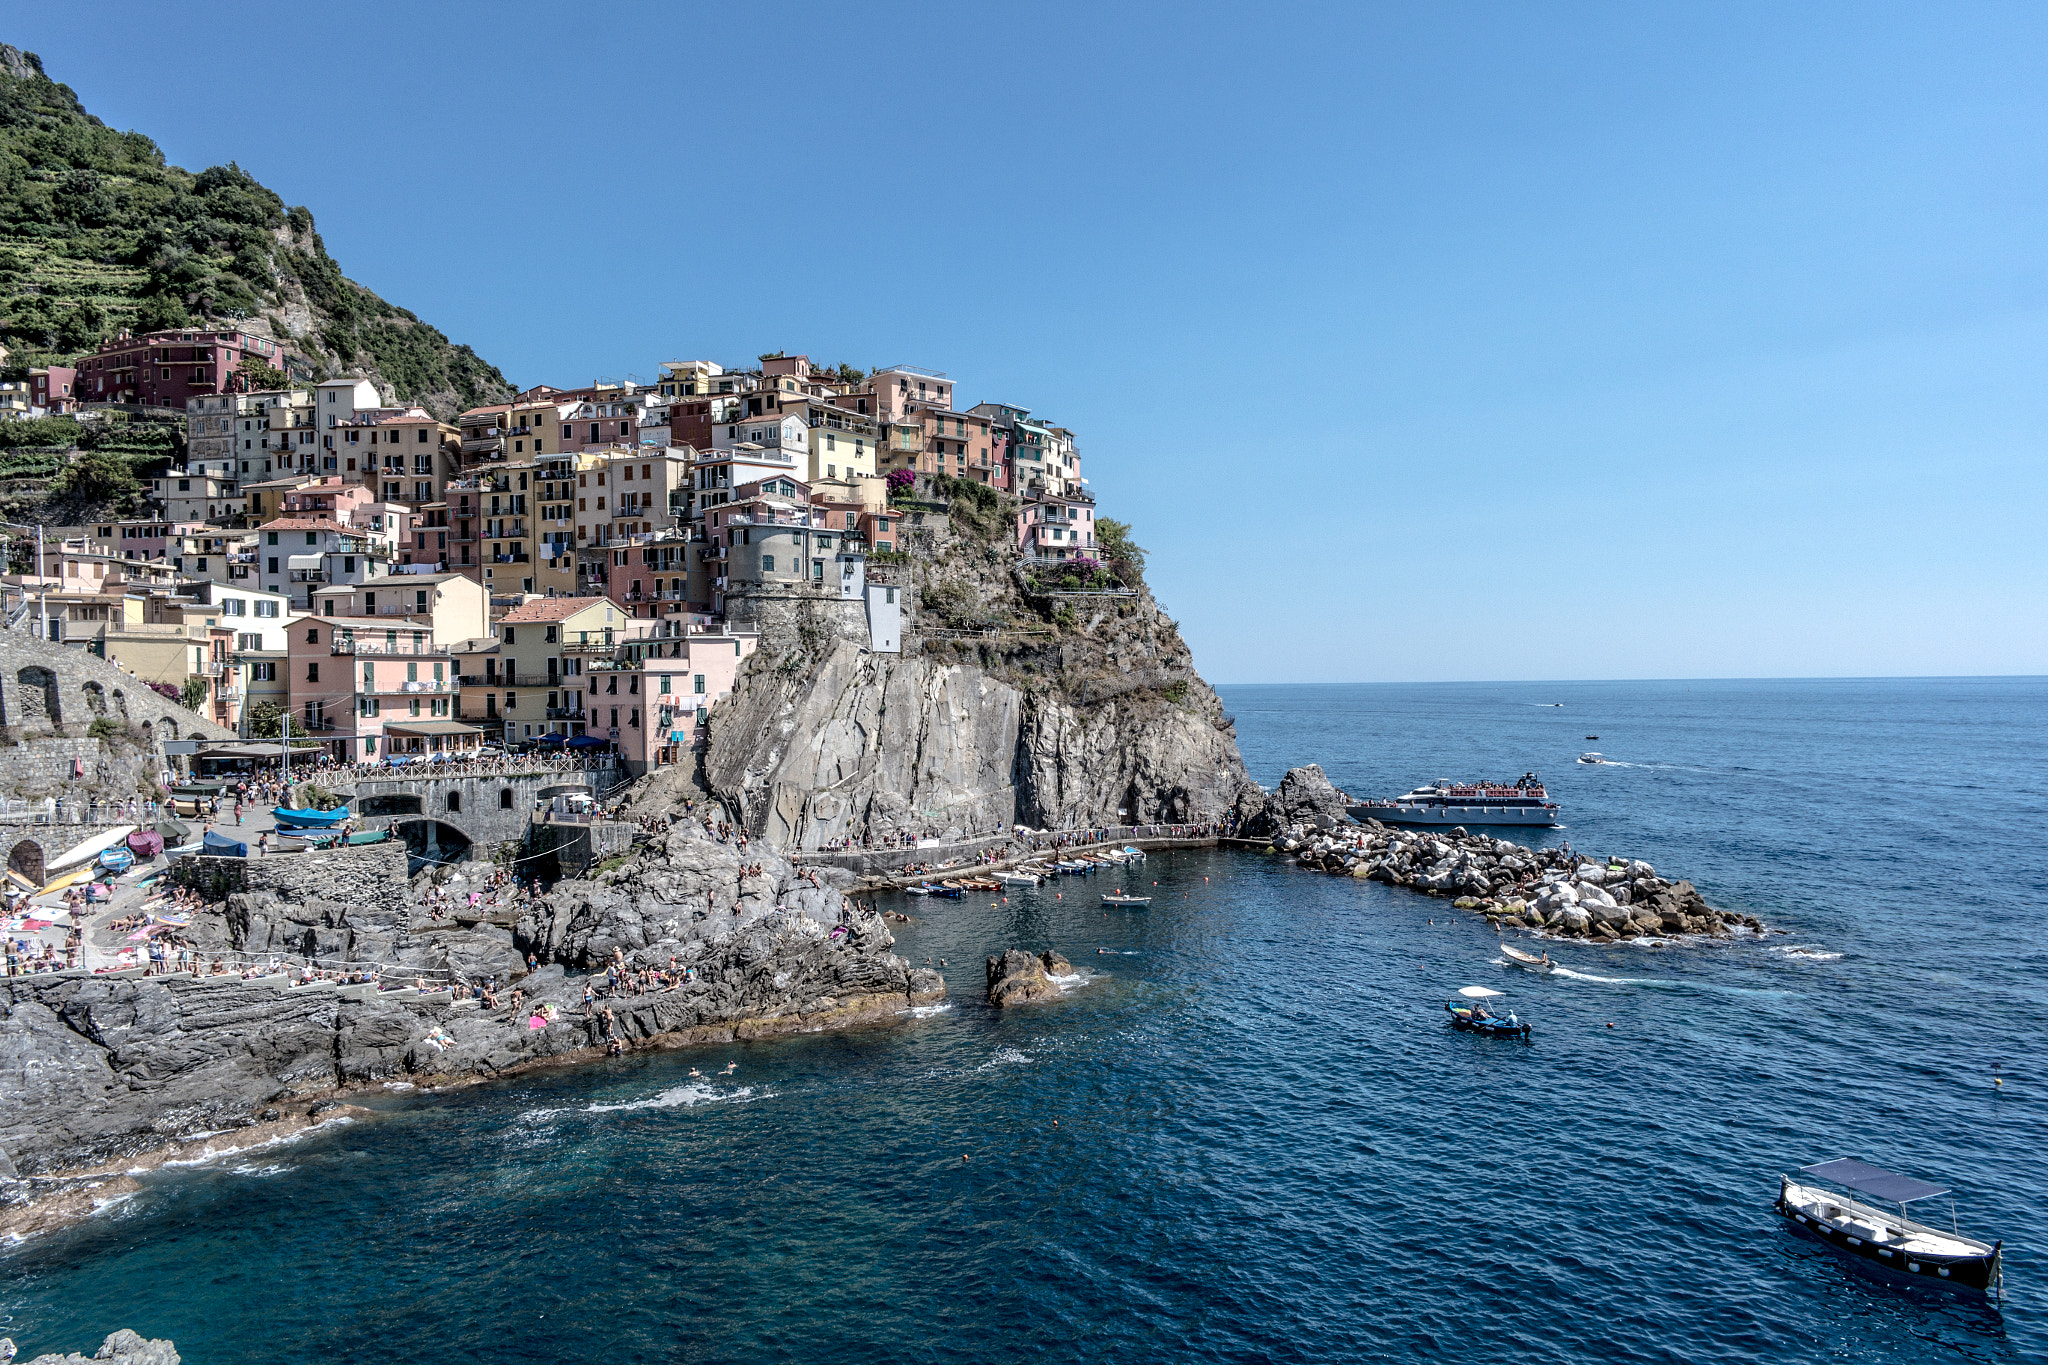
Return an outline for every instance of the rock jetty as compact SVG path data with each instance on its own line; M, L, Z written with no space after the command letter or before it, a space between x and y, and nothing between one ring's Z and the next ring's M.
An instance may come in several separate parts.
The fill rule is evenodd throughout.
M1499 926L1531 929L1543 935L1609 942L1686 934L1726 937L1744 929L1761 933L1765 927L1753 916L1710 907L1690 881L1662 879L1648 862L1552 849L1535 849L1453 827L1445 830L1389 827L1371 818L1354 819L1357 803L1330 784L1318 765L1292 769L1245 828L1268 837L1268 852L1287 856L1303 867L1454 898L1454 908L1480 913Z
M1071 977L1075 972L1070 962L1058 953L1049 949L1035 956L1021 949L1009 948L1000 955L990 955L986 961L988 1002L1000 1009L1060 998L1061 990L1054 977Z

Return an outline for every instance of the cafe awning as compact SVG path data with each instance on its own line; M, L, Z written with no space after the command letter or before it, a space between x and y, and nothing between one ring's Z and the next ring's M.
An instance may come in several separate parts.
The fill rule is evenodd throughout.
M387 733L433 736L482 735L485 731L480 727L450 720L423 720L419 721L389 722L383 727Z

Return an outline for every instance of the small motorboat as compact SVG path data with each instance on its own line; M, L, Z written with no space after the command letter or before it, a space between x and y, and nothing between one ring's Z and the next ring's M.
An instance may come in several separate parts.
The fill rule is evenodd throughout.
M902 888L905 894L913 896L927 896L931 893L926 886L920 885L913 885Z
M1501 953L1512 964L1544 972L1551 971L1556 964L1549 959L1546 951L1539 956L1530 954L1509 944L1501 944Z
M1132 895L1119 892L1117 893L1106 893L1101 896L1101 902L1106 906L1141 907L1150 905L1152 897Z
M1774 1209L1794 1226L1883 1276L1936 1288L2002 1295L2002 1240L1988 1244L1957 1232L1951 1195L1952 1231L1946 1232L1907 1219L1905 1205L1951 1193L1947 1188L1877 1168L1859 1160L1843 1158L1799 1168L1803 1172L1898 1206L1898 1214L1783 1177Z
M116 847L104 851L97 856L96 863L99 868L117 875L124 873L133 867L136 860L134 854L125 847Z
M964 895L964 891L960 888L951 884L943 883L939 884L925 883L924 889L928 895L951 899L961 899Z
M1040 881L1039 876L1020 870L1000 872L996 874L996 880L1000 883L1008 885L1037 885Z
M1590 734L1583 737L1589 741L1596 741L1601 737L1596 734Z
M1505 1000L1505 993L1478 986L1466 986L1458 989L1444 1007L1449 1014L1453 1026L1460 1030L1495 1036L1528 1038L1531 1025L1519 1020L1517 1014L1498 1003Z
M1600 753L1590 751L1581 754L1576 761L1581 764L1598 765L1607 765L1611 762Z
M272 812L276 826L280 828L331 828L351 819L351 813L347 807L324 811L316 810L293 810L278 805Z

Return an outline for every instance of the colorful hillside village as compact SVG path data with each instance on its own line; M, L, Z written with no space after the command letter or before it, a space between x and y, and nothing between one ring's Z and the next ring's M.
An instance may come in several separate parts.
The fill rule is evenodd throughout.
M805 355L764 355L755 369L673 360L653 383L601 382L574 389L538 388L442 422L421 407L393 403L368 379L341 378L251 392L238 356L270 358L253 334L181 332L115 337L76 366L37 371L41 413L111 405L183 412L185 456L148 480L143 518L46 529L24 572L7 575L10 624L112 659L144 680L180 690L200 713L245 736L288 728L344 763L552 745L612 753L633 773L687 760L759 637L738 602L782 594L869 592L897 601L880 567L905 561L905 497L963 480L1006 494L1020 557L1094 570L1096 517L1072 432L1007 403L963 404L946 373L904 364L868 372L814 367ZM875 648L897 649L894 625L876 628Z

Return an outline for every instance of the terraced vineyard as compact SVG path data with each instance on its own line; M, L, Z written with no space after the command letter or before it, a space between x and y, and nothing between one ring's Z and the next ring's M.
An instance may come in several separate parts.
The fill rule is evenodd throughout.
M291 207L233 163L193 173L167 163L158 147L142 133L114 131L86 112L72 90L47 78L34 55L0 44L0 330L17 367L69 360L121 327L142 331L215 322L251 325L284 341L302 379L351 372L383 380L404 400L420 402L440 415L509 396L512 388L498 370L430 325L345 277L325 250L307 207Z

